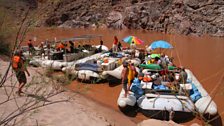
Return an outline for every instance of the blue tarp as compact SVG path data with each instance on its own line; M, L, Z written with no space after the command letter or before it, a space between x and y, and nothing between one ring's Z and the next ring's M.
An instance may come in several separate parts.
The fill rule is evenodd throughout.
M134 94L136 97L137 98L141 97L144 93L144 92L141 87L140 82L141 81L137 78L136 77L133 81L132 85L131 86L131 90Z
M155 85L154 83L153 88L153 89L158 90L168 90L168 86L167 88L166 86L161 84L159 85Z
M79 63L81 64L77 64L75 69L78 70L90 70L95 72L99 72L99 66L97 64L87 63Z
M193 102L195 102L202 97L200 92L198 90L196 86L192 83L192 89L190 91L190 97Z

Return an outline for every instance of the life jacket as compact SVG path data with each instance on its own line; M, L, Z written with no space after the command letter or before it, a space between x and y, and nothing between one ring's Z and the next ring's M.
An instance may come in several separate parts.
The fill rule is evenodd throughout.
M64 49L65 47L61 42L57 47L57 49Z
M118 65L122 65L122 59L120 59L122 58L118 59L117 63Z
M12 68L14 69L18 69L19 67L19 65L21 58L20 56L13 56L12 61Z
M132 80L133 80L135 76L133 75L135 74L134 69L133 71L130 65L128 67L129 71L128 72L128 84L130 85Z
M118 38L116 37L114 37L114 40L113 44L116 45L118 44Z
M105 63L109 63L109 61L106 57L103 62Z
M146 82L150 82L152 80L150 76L145 76L144 78L143 76L143 81Z

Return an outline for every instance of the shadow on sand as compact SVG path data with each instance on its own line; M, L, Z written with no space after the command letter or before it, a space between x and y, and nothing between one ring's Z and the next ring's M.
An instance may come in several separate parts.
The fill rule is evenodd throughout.
M139 108L137 107L137 103L135 106L126 106L125 108L119 107L120 111L126 115L126 116L131 117L136 117L137 113L139 112Z
M24 94L28 97L31 97L39 101L50 102L50 101L43 96L41 96L34 94L26 93Z
M120 84L121 84L121 79L118 79L114 77L110 76L107 78L107 82L108 81L110 87L114 87Z

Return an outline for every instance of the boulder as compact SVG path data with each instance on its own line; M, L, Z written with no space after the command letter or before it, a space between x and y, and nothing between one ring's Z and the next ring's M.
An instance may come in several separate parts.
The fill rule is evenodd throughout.
M192 31L191 26L191 22L188 20L182 20L182 22L180 24L179 29L179 33L182 34L187 35L191 33Z
M110 29L110 27L118 29L120 29L124 28L123 21L123 17L121 13L116 11L112 11L111 13L110 11L108 18L107 16L107 20L106 23L107 21L107 25Z

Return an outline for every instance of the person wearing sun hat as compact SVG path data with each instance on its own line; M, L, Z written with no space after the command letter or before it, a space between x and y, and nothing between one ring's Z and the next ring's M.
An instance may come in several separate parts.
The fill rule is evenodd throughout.
M185 70L185 67L183 66L181 66L179 67L180 71L178 82L182 84L186 84L187 82L187 78L188 76Z

